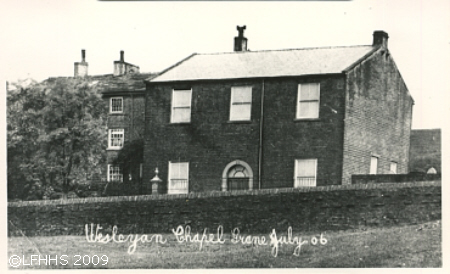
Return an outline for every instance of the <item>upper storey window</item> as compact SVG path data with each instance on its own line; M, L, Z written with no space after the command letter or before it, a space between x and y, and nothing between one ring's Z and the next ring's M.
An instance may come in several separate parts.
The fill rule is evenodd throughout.
M111 97L110 100L110 113L123 113L123 97Z
M299 119L312 119L319 118L319 110L320 88L320 83L304 83L298 85L297 109L296 118Z
M230 121L247 121L251 120L251 115L252 93L252 87L248 86L243 86L239 87L231 87L231 96L230 117Z
M172 95L171 118L171 123L189 123L191 119L191 108L192 90L173 90Z
M120 149L123 147L124 141L124 129L109 129L108 132L108 148L111 149Z

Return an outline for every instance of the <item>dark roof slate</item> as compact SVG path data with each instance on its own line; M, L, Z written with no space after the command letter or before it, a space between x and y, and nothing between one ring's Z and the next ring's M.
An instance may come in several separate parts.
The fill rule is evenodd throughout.
M108 94L137 92L141 92L145 91L146 85L144 80L155 76L157 73L135 73L133 74L128 74L116 76L112 75L114 74L95 75L85 77L89 84L96 87L98 91L104 94ZM74 78L72 77L52 77L43 81L50 83L62 78Z

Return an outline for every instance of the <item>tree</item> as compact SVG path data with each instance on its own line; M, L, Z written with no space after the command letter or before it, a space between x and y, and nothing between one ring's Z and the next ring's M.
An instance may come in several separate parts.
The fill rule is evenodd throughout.
M72 183L85 177L85 174L99 173L101 168L105 161L106 131L106 119L107 107L100 95L88 81L80 78L56 78L26 87L18 86L13 90L8 91L7 101L8 105L8 185L15 191L18 185L22 185L17 181L24 180L28 184L38 181L44 186L61 187L63 192L67 193ZM12 192L10 196L14 196Z

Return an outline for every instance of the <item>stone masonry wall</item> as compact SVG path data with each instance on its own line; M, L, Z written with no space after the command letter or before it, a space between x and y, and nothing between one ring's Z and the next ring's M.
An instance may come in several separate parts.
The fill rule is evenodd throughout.
M144 119L145 109L145 100L144 95L127 95L125 96L119 95L115 96L111 96L104 99L109 106L110 97L123 97L123 113L109 113L108 116L107 126L109 130L110 129L123 128L125 132L125 142L136 139L143 138L144 136L144 129L145 123Z
M352 184L362 184L383 183L387 183L385 182L394 183L414 182L427 181L436 181L441 180L441 174L411 173L407 174L384 174L374 175L370 174L360 175L352 175Z
M110 97L123 97L123 113L108 113L107 129L124 129L124 139L125 143L135 140L144 138L145 114L145 99L143 94L129 94L125 95L117 95L104 97L105 103L110 104ZM121 150L107 150L107 163L112 163ZM136 179L139 173L139 167L133 167L133 174ZM104 174L106 175L106 165ZM128 178L125 175L125 180Z
M429 181L429 182L353 185L335 185L312 188L292 189L294 188L228 192L193 193L181 195L168 195L109 197L62 200L15 202L8 203L8 236L19 236L23 234L28 236L47 235L84 235L85 224L99 224L110 234L112 225L117 225L120 233L168 233L179 225L191 225L193 233L208 228L210 232L222 224L226 232L237 227L244 233L265 233L274 229L286 230L291 225L294 231L321 231L338 230L376 226L386 226L404 224L414 224L441 219L441 181Z

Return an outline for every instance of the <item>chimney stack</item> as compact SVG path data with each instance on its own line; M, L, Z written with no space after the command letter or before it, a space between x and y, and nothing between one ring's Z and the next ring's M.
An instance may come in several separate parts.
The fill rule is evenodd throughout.
M237 26L238 34L238 36L234 38L234 51L236 52L243 51L247 51L247 38L244 37L244 31L246 28L245 24L244 26L240 27L241 26Z
M88 64L85 60L85 50L83 49L81 50L82 58L81 62L75 62L74 65L74 77L84 77L88 75Z
M385 32L381 30L377 31L374 31L373 36L373 46L378 46L382 47L386 49L388 48L388 37L389 39L388 33Z
M128 63L124 61L124 52L122 49L120 52L120 60L118 61L114 61L114 76L118 76L122 75L135 73L139 73L139 69L140 70L138 66Z

